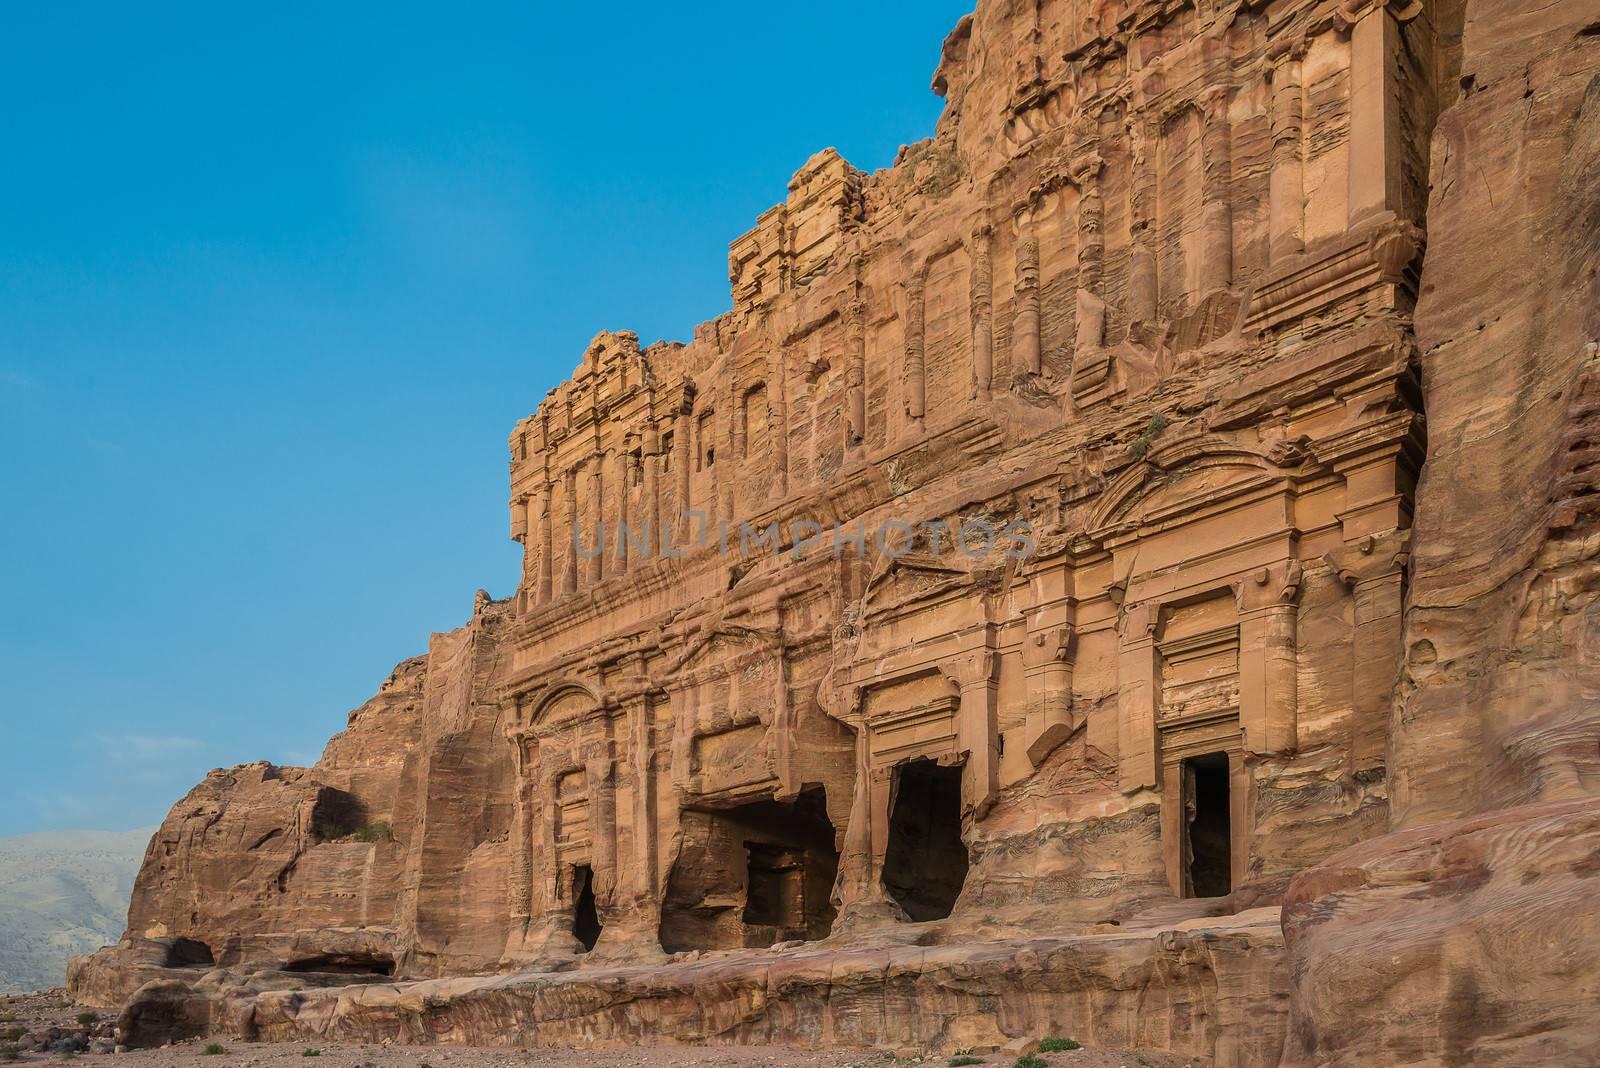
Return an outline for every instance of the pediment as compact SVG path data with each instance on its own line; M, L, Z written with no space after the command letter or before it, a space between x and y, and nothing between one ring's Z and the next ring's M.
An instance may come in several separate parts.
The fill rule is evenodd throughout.
M763 649L776 650L780 636L776 630L722 622L692 633L680 653L667 665L668 674L680 674L703 665L727 661L749 652Z
M869 579L865 596L867 610L906 603L943 592L951 588L968 584L971 578L970 572L963 568L949 565L931 554L916 553L889 559L886 564Z

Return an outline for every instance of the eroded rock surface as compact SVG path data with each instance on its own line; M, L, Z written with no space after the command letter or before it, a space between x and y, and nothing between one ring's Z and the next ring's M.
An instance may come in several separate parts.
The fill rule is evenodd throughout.
M1292 886L1283 920L1294 962L1294 1024L1283 1067L1352 1065L1588 1064L1600 1049L1600 1022L1593 1009L1600 992L1600 802L1589 800L1522 807L1403 831L1356 846L1301 875Z
M952 1049L1058 1030L1237 1066L1277 1063L1294 969L1291 1064L1436 1055L1451 1065L1577 1045L1566 997L1482 1021L1471 1044L1441 1045L1451 1022L1516 980L1516 947L1472 955L1451 931L1480 920L1486 939L1515 929L1516 899L1548 916L1589 895L1582 805L1432 827L1483 809L1597 796L1594 473L1596 372L1594 4L1277 0L1245 4L986 0L946 40L934 84L948 102L935 134L874 175L821 151L729 252L733 309L677 344L607 330L511 437L511 534L525 550L519 588L402 666L309 770L256 765L215 773L172 811L140 874L128 935L203 944L220 967L174 976L136 940L74 970L81 995L128 998L127 1030L494 1043L774 1042ZM1390 877L1414 895L1393 949L1440 984L1363 981L1389 958ZM1373 1023L1381 992L1405 998L1434 1045ZM1569 923L1573 990L1592 973L1594 931ZM361 983L295 992L281 977L333 973ZM1276 911L1293 879L1287 963Z

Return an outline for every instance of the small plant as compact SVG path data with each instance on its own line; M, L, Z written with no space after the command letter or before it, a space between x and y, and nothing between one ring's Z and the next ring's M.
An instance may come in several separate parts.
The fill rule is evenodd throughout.
M1018 1058L1013 1064L1013 1068L1048 1068L1047 1063L1042 1057L1032 1053L1028 1053Z
M1053 1037L1042 1039L1039 1048L1041 1052L1054 1052L1078 1050L1082 1048L1080 1043L1071 1037Z
M0 1032L0 1041L8 1043L14 1043L24 1035L25 1031L23 1027L9 1027Z
M97 1022L98 1018L97 1014L92 1012L84 1012L77 1014L76 1019L79 1024L84 1027L89 1027L93 1025Z
M374 843L392 841L391 825L386 821L377 821L371 824L353 827L346 826L338 822L330 820L320 820L314 823L314 833L324 841L337 842L359 842Z
M0 1023L12 1023L18 1019L14 1014L8 1013L0 1013Z
M1157 437L1166 429L1169 423L1164 414L1158 413L1151 417L1145 429L1133 441L1130 446L1131 453L1135 459L1141 460L1146 456Z
M390 826L387 821L378 821L357 829L349 836L354 840L368 843L389 841L392 837Z
M202 1055L210 1056L225 1055L228 1051L222 1044L213 1042L206 1045L202 1051Z
M967 1066L978 1065L984 1063L982 1058L966 1054L962 1054L951 1057L948 1061L949 1068L964 1068Z
M302 1057L316 1057L320 1056L320 1049L308 1048L302 1052Z

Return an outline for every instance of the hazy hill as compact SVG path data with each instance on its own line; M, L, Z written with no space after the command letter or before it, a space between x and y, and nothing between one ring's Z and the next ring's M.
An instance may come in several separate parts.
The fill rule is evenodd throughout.
M43 832L0 838L0 992L30 991L63 984L67 958L118 940L125 926L132 883L154 829L126 832Z

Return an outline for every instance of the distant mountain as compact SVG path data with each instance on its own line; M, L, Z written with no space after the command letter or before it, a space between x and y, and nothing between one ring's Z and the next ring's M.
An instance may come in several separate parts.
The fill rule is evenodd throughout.
M133 881L154 828L120 833L83 831L33 833L0 838L0 993L42 989L63 984L67 959L117 940L124 930Z

